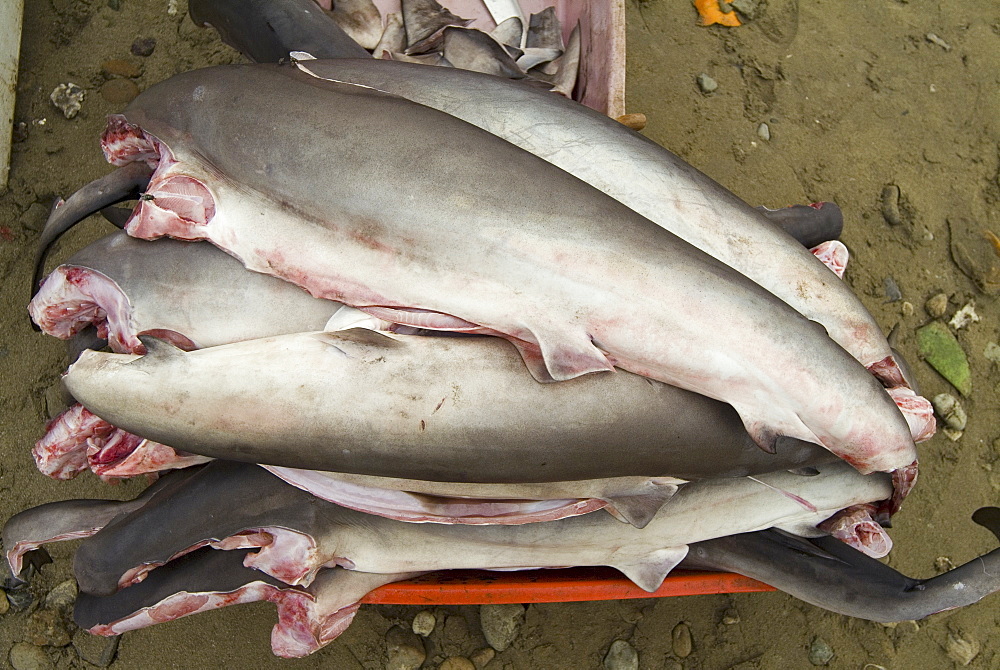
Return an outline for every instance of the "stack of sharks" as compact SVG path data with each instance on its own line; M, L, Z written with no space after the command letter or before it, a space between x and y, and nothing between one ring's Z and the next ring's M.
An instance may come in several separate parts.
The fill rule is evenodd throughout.
M73 566L81 589L74 616L81 627L106 636L230 604L269 599L279 608L271 646L282 657L310 654L345 631L365 594L382 585L439 570L612 566L650 593L677 567L739 571L830 610L879 621L914 619L973 602L1000 588L1000 550L930 580L913 580L876 561L892 547L883 527L917 479L916 442L934 433L933 414L871 316L820 255L842 270L838 209L829 205L772 211L754 209L663 148L597 112L533 86L480 73L367 58L315 59L298 51L290 61L188 71L150 88L109 121L101 146L117 169L55 206L41 240L31 316L43 331L73 343L65 387L77 403L53 421L33 451L40 471L67 479L88 468L107 478L166 472L134 501L72 500L51 503L16 514L2 530L5 555L18 575L45 542L84 537ZM68 227L99 210L124 229L79 252L39 283L46 250ZM984 507L973 519L1000 533L1000 510ZM124 212L109 206L136 199Z

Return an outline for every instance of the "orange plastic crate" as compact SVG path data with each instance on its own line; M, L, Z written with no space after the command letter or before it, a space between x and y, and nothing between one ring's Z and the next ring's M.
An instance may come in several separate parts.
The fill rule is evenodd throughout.
M450 605L589 601L730 593L773 591L773 587L743 576L729 573L678 571L670 575L656 592L648 594L612 568L569 568L505 572L463 570L437 572L415 579L383 586L367 595L361 602L375 604ZM582 2L578 0L518 0L526 15L553 5L564 29L564 40L580 19L582 44L580 80L574 97L581 102L614 118L625 113L625 0L605 0L601 2ZM482 0L440 0L442 5L461 16L473 19L472 27L490 31L495 25ZM399 11L399 0L374 0L383 14Z
M361 602L372 604L451 605L570 602L696 595L775 591L773 587L750 578L730 573L679 570L669 575L659 589L653 593L645 592L612 568L578 568L501 572L463 570L436 572L414 579L383 586L368 594Z

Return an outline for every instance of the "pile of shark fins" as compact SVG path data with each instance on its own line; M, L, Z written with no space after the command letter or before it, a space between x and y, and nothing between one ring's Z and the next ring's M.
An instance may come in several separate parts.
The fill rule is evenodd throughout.
M516 0L499 0L489 3L487 12L475 2L458 3L460 10L489 15L489 20L460 17L434 0L401 0L396 11L383 13L372 0L320 1L325 13L316 12L313 0L291 0L267 6L258 0L190 3L191 18L198 24L215 26L226 41L256 62L278 61L292 51L305 51L318 58L367 57L464 69L525 82L537 88L572 97L580 69L582 37L579 23L565 30L553 5L533 14L524 12ZM561 3L559 10L562 14L571 3Z
M822 608L877 621L913 619L976 601L1000 588L1000 549L931 580L911 580L875 560L892 549L883 527L917 479L915 443L934 433L933 417L905 364L840 277L847 262L838 207L830 204L755 210L677 157L610 119L539 88L485 74L365 58L354 41L336 38L328 61L300 54L289 64L211 68L179 75L146 91L108 124L101 147L117 169L55 205L41 237L29 313L39 329L70 342L71 367L63 379L73 405L52 420L32 453L43 474L66 480L87 469L108 478L159 476L135 501L65 500L22 511L3 526L3 549L15 575L26 576L46 542L83 538L75 558L78 626L108 636L226 605L267 599L278 607L271 648L283 657L311 654L345 631L365 594L382 585L438 570L611 566L650 593L677 567L734 571L761 580ZM264 62L247 36L257 11L270 12L268 35L286 51L317 51L316 34L291 3L250 4L236 25L231 3L191 3L192 16ZM122 229L78 252L41 281L47 248L68 228L98 210ZM416 13L441 24L395 52L478 39L444 8L424 7ZM531 33L561 32L543 12L500 41L534 59ZM997 536L1000 510L984 507L972 518Z

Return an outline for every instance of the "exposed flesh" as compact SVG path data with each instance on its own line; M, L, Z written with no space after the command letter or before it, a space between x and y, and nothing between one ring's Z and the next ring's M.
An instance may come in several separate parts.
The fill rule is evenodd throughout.
M144 161L138 160L90 183L77 191L66 201L58 199L52 209L39 240L34 263L34 273L31 288L32 298L38 289L44 270L45 259L51 246L63 233L80 221L108 206L122 201L135 198L148 184L151 174L151 166Z
M313 298L285 282L257 273L248 273L238 261L209 244L187 244L165 239L155 247L122 233L113 233L78 252L47 276L28 308L33 320L44 333L67 340L89 325L96 326L100 338L109 340L114 352L142 353L137 335L153 333L188 349L286 333L319 330L337 310L336 304ZM842 219L839 208L828 202L813 207L800 205L776 210L763 210L766 216L808 246L817 240L832 240L839 235Z
M285 469L277 474L290 483L332 502L356 510L408 522L487 524L512 524L548 521L596 511L611 505L610 512L621 519L641 527L664 504L683 481L669 478L627 478L622 482L606 480L528 485L457 485L451 493L447 487L426 482L372 478L362 483L341 479L334 473ZM86 468L106 480L121 479L198 465L214 459L186 453L116 428L91 414L78 404L51 423L44 438L38 442L33 454L40 470L55 479L70 479ZM407 485L412 491L400 490L400 485ZM431 493L438 488L443 489L441 494Z
M680 568L726 569L759 579L819 607L848 615L886 623L920 619L934 613L970 604L1000 589L1000 581L996 578L1000 549L942 575L925 580L912 579L829 538L808 540L768 530L694 543ZM290 598L278 600L278 622L272 633L272 649L278 656L297 657L313 652L346 630L358 608L358 603L370 589L416 575L382 575L339 569L322 570L309 589L283 586L241 565L241 553L200 551L187 557L184 564L166 566L137 587L104 598L80 594L74 615L79 626L104 634L113 634L194 613L214 599L225 604L249 600L247 596L232 597L233 592L248 593L254 584L269 584Z
M117 232L87 246L50 274L29 306L30 315L44 332L64 340L93 323L115 352L144 352L137 336L149 333L191 349L287 333L321 330L341 305L312 297L299 288L269 276L248 272L239 262L208 244L194 244L165 240L152 244Z
M110 596L103 597L82 593L75 604L74 621L93 634L110 636L225 606L265 600L277 604L278 621L271 632L272 652L285 659L303 657L323 647L347 629L358 609L360 600L370 592L382 585L415 577L420 573L382 575L337 569L323 570L308 589L289 586L242 565L242 551L220 552L202 549L163 567L143 582Z
M886 497L892 488L886 475L861 476L843 462L820 466L816 476L775 473L758 477L700 482L683 487L669 504L642 531L603 515L585 515L542 524L491 526L409 524L355 512L320 500L284 483L255 466L218 461L208 464L169 498L158 497L132 514L116 520L82 544L76 555L75 573L83 591L106 595L137 579L136 566L159 566L195 547L243 534L262 548L244 561L290 584L308 584L323 566L340 565L364 572L389 573L460 568L515 568L578 565L611 565L648 591L655 590L669 571L682 559L690 542L777 526L799 533L819 534L815 525L843 508Z
M509 504L516 500L551 501L558 498L576 499L579 503L600 501L611 514L638 527L643 527L673 495L684 480L668 477L628 477L533 484L452 483L358 475L272 466L262 466L270 472L290 484L328 501L372 513L379 513L369 504L351 501L376 501L381 506L391 506L392 513L380 515L406 521L398 514L401 509L413 509L424 518L412 517L408 520L436 520L428 517L437 507L447 511L452 503L460 509L484 500L494 499ZM470 511L477 515L482 512L473 506Z
M40 472L55 479L69 480L88 468L98 476L114 479L153 474L164 470L186 468L206 462L212 459L183 452L124 431L95 416L79 404L75 404L51 421L46 428L46 434L33 446L32 455Z

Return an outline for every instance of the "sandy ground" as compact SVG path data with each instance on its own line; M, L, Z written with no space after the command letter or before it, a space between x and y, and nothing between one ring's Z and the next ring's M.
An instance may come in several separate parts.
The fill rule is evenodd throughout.
M969 427L956 443L941 434L921 447L921 480L893 527L891 565L916 577L933 576L937 557L946 556L957 565L994 548L996 540L968 519L974 509L1000 500L1000 431L996 422L998 369L983 353L998 337L998 260L982 230L1000 231L998 160L1000 153L1000 11L994 1L862 0L858 2L771 0L741 29L700 28L688 0L630 0L628 7L628 110L649 116L646 133L752 203L773 206L824 200L836 201L846 213L844 240L853 253L846 278L887 330L898 326L898 346L911 361L927 396L956 391L917 356L915 329L929 321L924 301L942 291L950 297L946 318L972 300L981 320L956 333L973 370L973 395L961 400L969 416ZM140 89L188 68L240 59L210 32L196 29L180 10L171 16L165 0L53 0L27 3L16 120L27 124L14 148L10 191L0 198L0 269L3 273L0 424L0 519L29 506L62 498L133 496L141 481L110 488L85 475L72 482L51 482L35 471L29 452L46 419L49 390L66 362L63 344L30 331L25 311L33 246L50 201L109 171L96 143L106 115L121 108L101 97L102 62L122 57L141 67ZM626 639L638 650L640 668L809 668L808 647L818 635L834 649L830 668L943 668L955 664L946 652L949 637L962 637L980 650L968 667L1000 668L997 599L910 625L888 627L833 615L778 593L530 606L516 643L492 661L490 668L598 668L613 640ZM234 664L255 668L290 665L272 657L267 643L274 607L257 604L190 618L124 636L114 668L192 668ZM384 632L394 623L409 625L417 608L367 606L340 640L295 667L378 668L385 664ZM427 667L436 667L444 655L468 655L485 645L475 607L441 607ZM88 89L81 115L68 121L47 101L50 90L68 80ZM72 543L52 547L54 561L35 582L40 594L69 576ZM29 614L12 612L0 618L0 658L27 635ZM899 186L902 222L891 227L882 214L879 195L890 183ZM681 660L672 655L671 631L683 620L694 634L694 653ZM105 231L101 223L92 222L61 245L64 255ZM137 37L156 37L156 51L148 58L133 57L128 48ZM47 650L59 667L85 667L69 647ZM717 79L718 90L704 95L695 83L700 72ZM884 280L892 277L903 299L889 302ZM726 610L738 612L739 623L721 623ZM770 128L768 142L757 136L761 122Z

